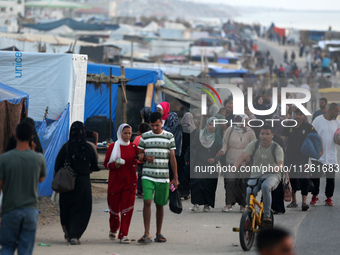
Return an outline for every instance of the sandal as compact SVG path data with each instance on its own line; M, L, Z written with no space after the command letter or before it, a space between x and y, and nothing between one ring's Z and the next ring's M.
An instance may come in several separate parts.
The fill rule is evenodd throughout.
M224 212L228 212L232 210L232 205L227 205L221 210Z
M288 205L287 204L287 208L294 208L298 207L298 204L293 201Z
M152 239L148 237L148 236L144 234L138 241L138 243L143 243L144 244L152 242Z
M161 234L160 235L156 235L158 236L154 239L155 242L159 242L162 243L167 241L165 237Z
M125 236L120 239L120 243L125 244L130 244L130 241L127 236Z
M111 231L110 230L109 235L110 240L115 240L116 238L117 232L113 232Z

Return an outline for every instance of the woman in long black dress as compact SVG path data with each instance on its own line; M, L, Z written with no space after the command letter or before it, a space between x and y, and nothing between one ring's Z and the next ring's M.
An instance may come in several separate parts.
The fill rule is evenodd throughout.
M199 136L195 139L198 143L193 146L192 151L195 154L192 157L192 162L190 162L190 167L196 169L194 168L199 167L203 170L206 169L210 166L216 166L218 159L216 155L221 148L221 146L215 138L215 128L214 123L215 117L210 117L207 121L205 128L199 132ZM204 173L199 173L192 170L196 174L195 178L191 179L191 203L194 204L192 211L199 211L199 205L204 205L204 211L206 212L210 210L210 207L214 208L215 204L215 195L217 186L218 178L218 173L216 172L212 174L208 172Z
M65 235L65 239L71 244L75 245L80 244L79 240L86 229L92 212L92 195L90 179L90 173L94 171L99 171L96 155L94 150L90 144L86 142L86 134L84 124L81 122L77 121L72 124L70 131L69 141L65 143L59 152L56 160L55 171L56 172L63 166L66 159L69 159L70 165L76 174L75 187L72 191L60 194L60 218L62 227Z
M178 172L180 184L179 183L178 189L180 196L186 199L190 199L190 164L189 166L190 159L190 140L194 138L196 133L196 125L195 125L192 113L186 112L183 117L181 121L183 135L182 150L181 155L177 163L178 167Z

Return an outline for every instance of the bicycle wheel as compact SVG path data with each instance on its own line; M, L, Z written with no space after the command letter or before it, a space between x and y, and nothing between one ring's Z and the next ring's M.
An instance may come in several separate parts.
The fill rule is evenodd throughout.
M252 220L253 214L252 210L248 209L243 213L241 218L239 231L239 235L241 246L244 251L249 251L252 247L254 242L255 236L255 234L252 228Z

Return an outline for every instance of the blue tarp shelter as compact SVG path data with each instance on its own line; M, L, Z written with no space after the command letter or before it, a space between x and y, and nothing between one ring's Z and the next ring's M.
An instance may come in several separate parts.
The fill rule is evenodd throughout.
M53 179L55 162L60 149L64 143L68 141L69 129L69 106L67 106L57 120L47 119L43 121L36 121L36 128L43 150L47 168L47 173L46 178L43 183L39 184L38 193L39 197L46 196L51 196L53 192L51 188L51 184Z
M102 84L100 88L95 88L95 86L91 84L87 84L86 90L85 103L84 123L89 118L96 116L104 116L110 120L109 98L110 96L108 85ZM144 105L146 86L151 83L154 84L163 79L164 72L159 69L147 69L129 68L125 68L125 77L131 80L126 84L129 91L129 86L136 86L134 91L140 90L144 91L144 98L141 99L142 93L138 96L135 92L135 97L138 97L139 106L142 99L143 105L139 108L133 109L133 113L136 113L136 117L139 117L139 111ZM102 73L108 76L110 75L110 69L112 66L112 75L119 76L121 75L120 70L120 66L88 63L87 69L87 73L92 74L100 74ZM111 119L115 128L115 121L117 117L117 113L122 113L119 109L120 103L120 95L118 87L119 84L113 84L112 87L111 104L112 108L111 115ZM127 107L131 109L137 105L128 95L128 102ZM156 104L154 100L155 96L153 94L152 109L156 111ZM128 116L128 123L134 116ZM113 138L115 136L115 132L113 127ZM134 92L130 90L131 94Z
M244 75L244 74L248 73L248 70L234 70L230 69L214 68L209 68L209 73L208 73L211 78L238 78L238 77L242 78Z
M6 85L2 83L0 83L0 102L5 100L13 104L17 104L21 102L23 98L26 98L26 103L25 101L26 109L27 111L28 109L29 94L27 93L14 88Z

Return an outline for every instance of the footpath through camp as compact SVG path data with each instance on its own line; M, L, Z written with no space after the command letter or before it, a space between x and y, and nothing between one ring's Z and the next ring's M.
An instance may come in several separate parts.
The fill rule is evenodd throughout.
M41 210L40 219L35 242L34 255L48 255L66 254L70 255L87 254L118 254L122 255L149 254L174 254L256 254L255 246L251 252L244 252L240 246L238 233L232 231L232 227L238 227L241 216L237 205L233 211L226 213L221 211L225 204L223 178L219 177L218 183L215 207L208 212L203 212L203 206L199 212L192 212L190 199L183 201L184 211L180 214L173 214L166 205L162 233L167 239L167 243L138 244L137 240L143 235L143 218L142 214L143 200L136 198L135 208L129 232L130 244L121 244L117 241L109 240L109 216L106 198L106 183L93 183L93 207L90 222L87 229L81 239L81 245L70 245L65 241L58 214L58 210L54 209L49 200L44 199ZM324 206L323 202L312 207L306 212L301 212L301 196L297 196L299 208L286 208L286 214L274 215L275 226L280 226L290 230L294 234L296 254L320 254L326 250L330 254L336 254L340 247L339 242L329 242L330 238L336 236L340 222L340 217L337 211L340 206L340 190L336 186L334 195L334 207ZM155 239L156 226L155 219L155 207L152 206L151 235ZM324 200L325 179L321 179L320 200ZM98 172L99 176L91 176L95 179L105 179L108 174L106 170ZM340 180L337 175L335 182L337 186ZM51 246L39 246L39 244L46 244ZM312 196L308 195L308 203ZM99 161L103 160L102 154Z

